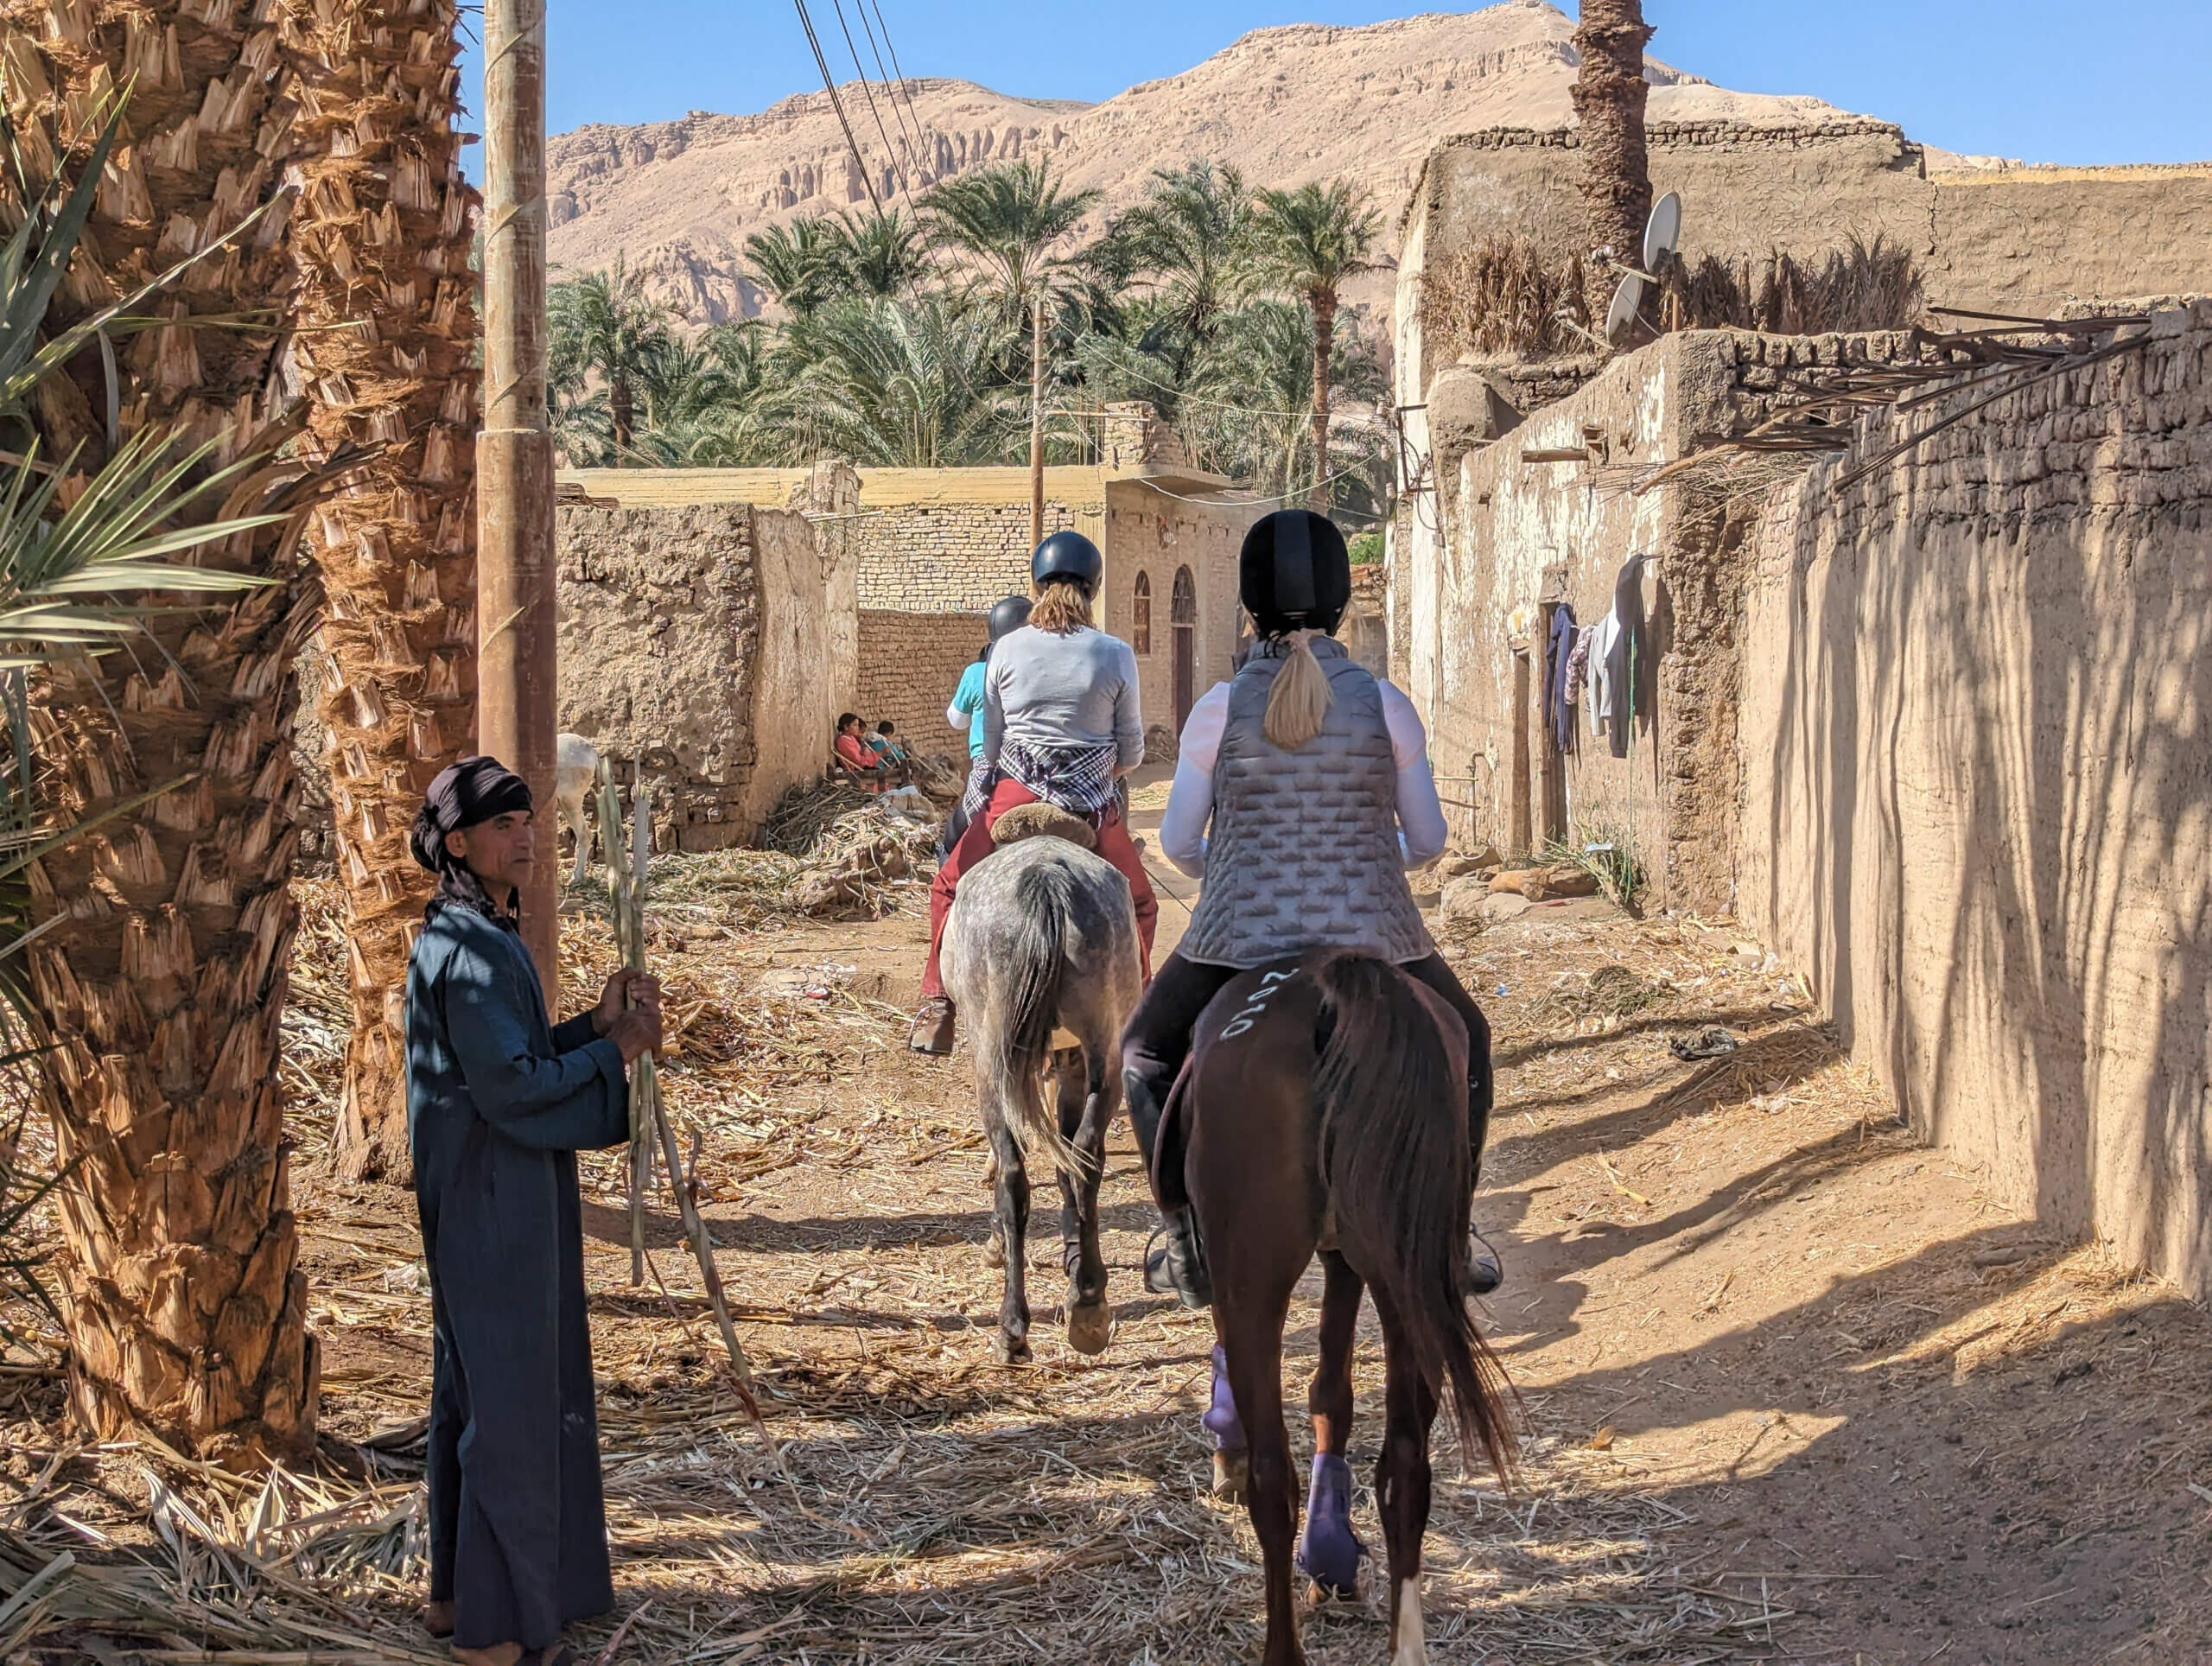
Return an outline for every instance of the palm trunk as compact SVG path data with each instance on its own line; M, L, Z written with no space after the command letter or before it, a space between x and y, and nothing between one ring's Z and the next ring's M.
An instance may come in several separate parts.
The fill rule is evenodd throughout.
M632 391L628 378L618 372L609 381L609 408L617 466L620 466L632 446L635 420L635 409Z
M1583 0L1580 22L1572 38L1580 55L1580 68L1571 95L1580 124L1581 181L1591 247L1611 247L1617 259L1631 265L1641 265L1643 234L1652 201L1644 128L1648 86L1643 76L1643 49L1653 32L1643 21L1640 0Z
M311 522L309 544L329 600L318 644L333 670L318 710L326 730L339 870L348 893L353 1020L334 1153L341 1173L404 1181L410 1174L404 1097L403 1002L406 960L431 885L407 853L406 836L429 780L472 747L475 720L474 443L480 376L470 356L477 323L468 261L473 191L459 173L457 12L447 0L286 0L288 20L305 49L296 130L309 160L294 235L301 267L295 359L311 400L311 440L326 455L350 442L379 448L373 464Z
M1320 289L1309 296L1313 315L1313 341L1312 436L1314 452L1314 483L1311 501L1313 511L1326 515L1330 507L1331 493L1328 441L1331 410L1331 367L1332 361L1334 319L1338 300L1333 290Z
M313 589L296 577L293 538L272 529L201 551L199 559L279 581L240 600L149 620L150 642L54 673L35 713L50 799L69 819L84 820L174 781L183 785L105 822L29 870L35 917L49 929L25 955L30 994L50 1046L39 1084L63 1161L79 1160L57 1192L72 1401L82 1421L103 1439L148 1429L175 1447L237 1464L312 1450L316 1397L315 1349L307 1330L276 1054L296 913L289 891L299 789L292 770L293 666L312 617ZM71 0L6 0L7 118L35 177L84 152L102 95L130 86L124 135L54 314L63 321L154 275L274 196L292 107L277 95L279 33L230 0L130 8ZM119 366L120 427L170 426L238 455L264 418L276 335L180 324L136 336ZM292 273L281 207L233 246L193 270L160 303L170 318L278 310ZM62 398L41 406L50 439L71 427ZM97 353L86 355L79 388L106 398Z

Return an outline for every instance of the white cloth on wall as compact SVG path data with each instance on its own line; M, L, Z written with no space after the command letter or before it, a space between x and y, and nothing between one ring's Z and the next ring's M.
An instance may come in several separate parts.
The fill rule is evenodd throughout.
M1603 735L1613 711L1614 693L1607 667L1609 655L1620 633L1617 614L1610 609L1595 627L1597 633L1587 658L1592 696L1588 703L1593 735Z

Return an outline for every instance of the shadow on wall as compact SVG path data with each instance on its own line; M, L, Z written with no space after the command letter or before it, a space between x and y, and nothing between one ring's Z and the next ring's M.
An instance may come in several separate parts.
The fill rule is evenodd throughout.
M1745 919L1811 974L1846 1042L1877 1064L1919 1128L1986 1164L2005 1199L2071 1231L2095 1230L2202 1297L2212 1285L2212 467L2203 461L2212 429L2212 307L2199 307L2188 331L2074 378L2050 399L2009 398L1923 448L1918 466L1893 469L1838 498L1827 466L1778 496L1762 529L1759 574L1749 609L1744 731Z

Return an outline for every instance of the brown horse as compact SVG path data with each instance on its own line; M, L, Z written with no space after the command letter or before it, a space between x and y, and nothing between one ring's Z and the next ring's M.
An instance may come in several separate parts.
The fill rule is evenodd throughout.
M1313 1494L1300 1559L1319 1587L1342 1592L1355 1584L1359 1545L1351 1533L1346 1451L1352 1414L1351 1351L1361 1294L1372 1290L1385 1339L1387 1426L1374 1485L1388 1548L1393 1666L1419 1666L1427 1660L1421 1602L1421 1547L1430 1507L1429 1430L1448 1386L1464 1457L1479 1445L1502 1478L1510 1477L1515 1453L1503 1376L1469 1317L1468 1218L1471 1199L1465 1027L1446 1002L1392 966L1366 957L1324 952L1240 975L1205 1008L1173 1114L1182 1161L1160 1177L1168 1192L1186 1186L1210 1265L1217 1330L1234 1403L1232 1445L1249 1441L1246 1503L1264 1554L1268 1624L1263 1666L1301 1666L1291 1575L1297 1496L1281 1404L1281 1340L1291 1294L1318 1249L1324 1253L1325 1283L1317 1369L1308 1395L1317 1446Z

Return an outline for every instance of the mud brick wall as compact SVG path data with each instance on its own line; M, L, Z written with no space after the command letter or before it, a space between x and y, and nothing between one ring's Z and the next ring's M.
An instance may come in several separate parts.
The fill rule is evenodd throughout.
M818 773L826 761L836 704L853 684L852 634L836 625L851 607L851 569L801 515L739 503L658 509L564 507L558 511L561 728L584 736L615 761L626 796L640 771L652 786L658 848L700 852L743 842L786 786Z
M1029 508L1026 499L1019 504L917 505L864 512L850 523L849 537L856 556L856 597L860 608L906 613L961 613L979 617L1006 595L1027 594L1029 581ZM1084 517L1065 503L1047 500L1045 518L1046 533L1078 527L1096 537L1096 511Z
M918 755L941 754L963 762L967 754L966 735L950 728L944 715L963 671L982 648L987 633L982 618L968 614L925 614L864 608L860 612L858 696L852 709L861 713L870 728L886 717L894 722L899 740Z
M1916 1127L1986 1174L1994 1194L2069 1231L2092 1230L2201 1299L2212 1292L2212 303L2158 315L2147 347L2000 399L1861 483L1837 491L1834 461L1776 490L1749 543L1740 718L1742 919L1804 976L1853 1053L1878 1068ZM1876 440L1902 433L1894 415L1872 429Z

